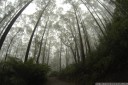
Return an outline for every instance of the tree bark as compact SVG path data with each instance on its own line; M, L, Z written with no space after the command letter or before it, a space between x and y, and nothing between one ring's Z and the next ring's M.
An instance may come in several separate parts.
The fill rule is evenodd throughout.
M66 68L69 64L69 58L68 53L68 49L66 47L66 53L65 57L66 63Z
M50 51L51 43L51 39L50 41L48 51L47 63L48 66L49 64L50 53L51 49Z
M62 68L61 65L62 61L61 63L61 59L62 47L62 43L61 41L60 53L59 52L60 56L59 54L60 59L59 57L60 61L60 64L59 62L60 68L60 72Z
M6 60L8 55L8 51L11 45L13 40L20 31L20 28L17 32L12 38L7 48L5 59L6 62Z
M38 25L43 13L44 13L44 12L50 1L49 1L42 11L35 26L31 36L29 41L26 53L24 62L26 62L28 60L28 56L31 44L35 31Z
M92 16L96 23L100 29L101 33L102 31L103 36L106 36L103 30L102 29L102 28L93 14L89 8L86 4L86 3L81 0L88 10L89 12Z
M97 0L100 5L108 12L111 17L113 17L112 13L102 4L99 0Z
M45 54L46 50L47 38L46 39L46 40L44 44L43 54L42 58L42 62L45 63L45 56L46 58Z
M85 61L85 57L83 45L82 35L81 34L79 22L76 12L76 8L75 10L74 5L73 6L74 10L76 19L78 32L80 40L80 49L82 62L83 64Z
M41 52L43 40L45 32L47 27L48 21L47 21L45 25L44 31L41 39L39 51L37 58L36 64L37 63L39 63L39 59Z
M17 14L11 21L7 27L0 40L0 51L1 49L1 48L6 37L11 28L17 19L24 10L33 0L32 0L28 2Z
M76 37L73 33L73 31L71 27L72 26L69 27L73 38L74 38L75 46L75 53L72 48L71 46L70 48L72 52L74 57L75 63L78 63L80 61L80 57L78 51L78 47L76 39Z
M86 53L86 54L91 52L91 47L89 42L89 38L86 27L85 28L84 23L81 23L83 30L83 31L85 38L85 44L87 44Z

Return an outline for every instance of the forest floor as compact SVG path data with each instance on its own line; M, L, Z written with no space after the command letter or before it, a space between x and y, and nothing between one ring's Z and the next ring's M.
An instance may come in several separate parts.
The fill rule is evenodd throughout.
M47 83L46 81L46 85L75 85L75 84L68 82L63 81L58 79L59 78L53 77L49 77Z

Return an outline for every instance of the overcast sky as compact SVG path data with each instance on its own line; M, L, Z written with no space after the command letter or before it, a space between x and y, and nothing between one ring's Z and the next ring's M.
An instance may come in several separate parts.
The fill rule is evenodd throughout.
M36 11L36 7L35 3L31 3L24 11L23 14L29 14L27 15L32 14ZM56 2L57 8L62 7L64 12L65 11L66 11L71 7L67 4L62 4L64 0L55 0ZM13 3L16 1L14 0L9 0Z

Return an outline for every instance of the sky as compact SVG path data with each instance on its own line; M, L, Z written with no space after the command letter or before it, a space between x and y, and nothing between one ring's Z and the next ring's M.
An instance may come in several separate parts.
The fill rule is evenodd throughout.
M27 14L30 15L34 13L35 11L36 13L36 5L33 3L31 3L23 12L23 14Z
M35 11L36 13L36 7L35 3L31 3L23 12L23 14L27 14L30 15L34 13ZM67 12L65 11L69 10L70 6L67 4L63 4L63 1L65 0L55 0L56 2L56 4L57 8L62 7L64 12ZM15 2L15 0L10 0L11 2Z
M24 10L22 14L24 14L31 15L37 11L36 7L37 7L35 3L34 2L30 4L29 5L25 10ZM65 0L54 0L56 1L56 5L58 9L59 7L63 8L63 12L65 12L70 9L70 5L68 4L63 4L63 1ZM54 47L53 46L52 51L55 51L56 48ZM15 0L9 0L13 3L15 3ZM54 36L57 37L57 36L58 35ZM20 24L20 23L19 22L19 24Z
M59 7L63 8L63 13L67 13L65 12L69 10L71 6L68 4L63 4L63 1L65 0L54 0L57 2L55 2L58 9ZM36 4L35 3L31 3L23 12L23 14L31 15L32 14L35 12L36 12ZM84 9L86 9L84 5L79 6L82 7ZM11 1L13 3L16 1L14 0L8 0Z

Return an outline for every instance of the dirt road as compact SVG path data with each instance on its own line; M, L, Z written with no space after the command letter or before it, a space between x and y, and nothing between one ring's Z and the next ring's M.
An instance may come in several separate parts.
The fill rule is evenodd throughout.
M68 82L62 81L55 77L49 77L47 82L46 85L75 85L73 84Z

